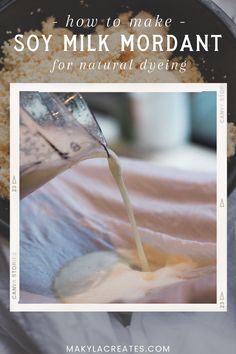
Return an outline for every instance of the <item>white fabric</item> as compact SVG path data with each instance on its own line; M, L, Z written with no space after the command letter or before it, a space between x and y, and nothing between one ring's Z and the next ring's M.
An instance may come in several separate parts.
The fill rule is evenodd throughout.
M108 169L106 158L83 162L58 177L31 195L21 201L21 302L53 302L57 301L52 291L52 285L56 274L66 263L79 256L94 251L116 249L117 247L134 249L134 242L124 206L117 187ZM150 261L159 261L161 267L177 256L191 263L197 264L197 270L194 279L183 281L179 284L164 288L159 293L151 292L144 302L215 302L215 269L216 247L216 188L214 175L181 171L176 169L160 168L154 164L135 160L121 159L125 180L135 212L140 233Z

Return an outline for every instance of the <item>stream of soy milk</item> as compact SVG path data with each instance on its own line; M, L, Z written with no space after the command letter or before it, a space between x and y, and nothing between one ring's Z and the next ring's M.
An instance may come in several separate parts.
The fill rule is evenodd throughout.
M150 268L146 257L140 236L138 230L136 222L132 205L130 201L128 192L125 185L122 175L121 167L117 155L113 151L109 149L108 152L109 152L108 163L110 171L118 187L124 203L128 216L129 222L130 222L136 245L137 251L141 266L141 270L145 272L150 272Z
M184 257L175 259L170 255L163 255L163 260L159 261L160 250L156 250L155 265L152 258L152 268L151 270L146 257L137 227L133 209L129 197L128 192L124 183L119 159L113 151L108 150L108 164L112 175L119 189L126 208L133 235L136 243L137 253L141 271L138 270L131 265L137 265L135 256L135 263L133 250L128 252L122 252L128 250L117 249L117 252L105 251L100 250L88 253L82 256L77 257L62 268L55 278L53 288L56 295L62 303L74 303L78 304L87 303L117 303L124 302L129 303L141 299L146 302L146 295L153 290L157 291L166 286L183 281L182 275L189 273L195 266Z

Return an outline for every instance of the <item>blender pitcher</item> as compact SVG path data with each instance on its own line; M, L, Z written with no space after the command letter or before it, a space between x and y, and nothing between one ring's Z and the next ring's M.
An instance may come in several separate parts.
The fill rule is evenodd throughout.
M20 197L23 198L60 173L64 171L76 163L83 160L98 157L108 157L106 141L96 120L82 96L78 93L56 93L34 92L20 92Z

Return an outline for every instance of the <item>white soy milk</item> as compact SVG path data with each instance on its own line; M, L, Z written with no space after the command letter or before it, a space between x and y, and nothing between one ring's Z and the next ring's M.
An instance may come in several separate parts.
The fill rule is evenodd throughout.
M109 150L108 164L109 166L110 171L114 178L118 187L124 203L128 216L129 221L131 225L132 231L133 236L135 240L137 251L140 262L140 264L142 271L146 272L150 271L150 268L145 254L140 236L138 230L137 225L134 214L133 208L129 198L129 195L123 180L121 168L118 157L117 156L113 151Z
M157 284L157 278L153 283L153 277L146 257L138 230L133 210L126 187L123 180L121 168L118 157L113 151L108 150L108 165L111 173L118 187L125 206L136 246L137 254L136 260L134 261L132 251L124 252L118 248L115 252L107 251L97 251L78 257L61 269L54 282L54 291L63 303L89 303L110 302L137 297L143 297L148 290Z

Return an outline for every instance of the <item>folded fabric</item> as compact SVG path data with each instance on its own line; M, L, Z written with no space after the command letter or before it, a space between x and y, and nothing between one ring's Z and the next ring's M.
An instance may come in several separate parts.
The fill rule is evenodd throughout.
M66 263L81 255L98 250L134 249L134 242L124 206L118 190L110 173L105 159L96 159L80 163L47 184L21 201L20 208L20 230L21 272L20 278L21 288L20 302L58 302L52 290L52 285L56 274ZM211 174L198 173L160 167L152 163L126 159L121 159L124 177L134 209L141 236L150 261L159 259L160 267L164 267L177 256L185 258L198 265L196 272L178 282L150 292L144 302L168 302L172 303L215 302L216 296L216 276L215 271L216 249L216 189L215 176ZM145 299L135 300L142 303Z

